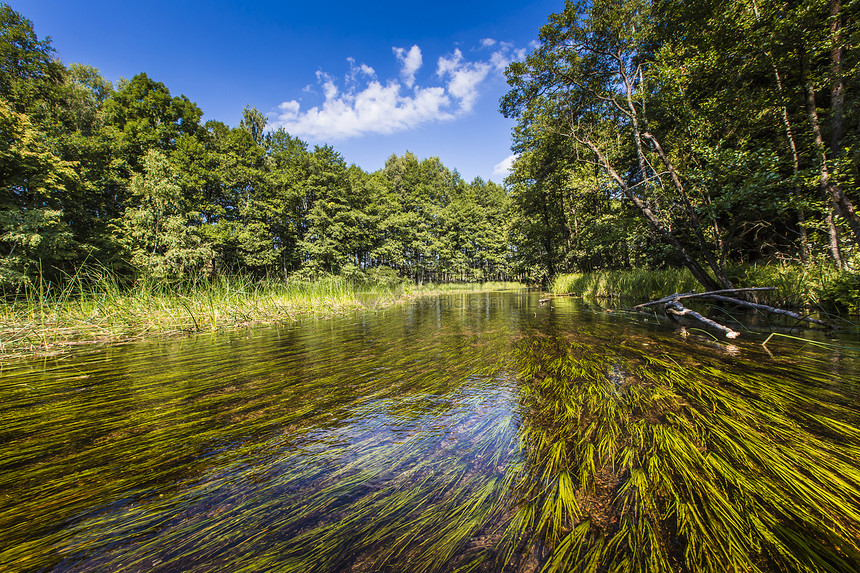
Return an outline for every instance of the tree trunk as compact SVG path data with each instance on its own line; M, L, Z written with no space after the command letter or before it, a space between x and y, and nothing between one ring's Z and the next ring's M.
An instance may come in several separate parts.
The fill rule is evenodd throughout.
M625 195L635 203L654 227L677 249L685 264L694 276L705 288L712 289L722 287L729 288L733 286L713 257L705 242L701 232L700 224L673 165L655 138L640 127L640 117L633 99L634 86L637 73L642 71L639 67L632 75L628 73L623 57L619 54L615 54L619 74L624 84L626 110L620 105L616 104L617 108L628 116L631 122L639 167L643 180L650 179L649 172L654 173L659 181L656 171L649 163L643 149L642 140L647 139L654 144L663 163L669 172L674 187L685 207L691 227L698 242L701 254L716 277L716 281L708 274L680 243L671 231L662 224L653 212L626 184L622 185ZM612 170L611 177L621 184L621 179L601 153L597 152L600 162L604 167ZM596 153L597 149L590 141L586 144Z
M646 203L639 198L609 163L607 159L589 139L579 139L595 154L599 162L614 181L618 184L625 196L634 203L652 227L669 243L674 247L686 266L697 281L708 290L716 290L722 287L721 283L714 280L700 264L692 257L674 235L659 219Z
M855 213L853 204L846 196L838 184L832 179L828 164L826 149L821 132L815 96L815 89L809 77L809 64L805 54L801 54L802 64L802 79L806 94L806 109L812 132L814 148L818 164L819 176L819 185L822 192L828 199L833 214L844 218L852 232L854 244L860 243L860 217ZM831 252L840 269L843 265L837 247L834 251L834 246L838 247L839 239L831 233ZM835 230L835 225L831 228Z
M831 132L830 151L832 160L841 156L841 146L844 135L844 85L842 61L843 45L841 38L841 20L839 16L841 9L841 0L830 0L831 22L830 30L832 43L830 52L832 77L830 109L831 113Z

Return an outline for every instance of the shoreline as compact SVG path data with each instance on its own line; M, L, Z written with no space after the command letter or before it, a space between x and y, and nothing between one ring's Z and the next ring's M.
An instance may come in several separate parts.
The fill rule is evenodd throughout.
M81 348L128 343L151 338L170 337L260 326L286 325L308 317L331 318L352 312L390 308L424 296L459 293L472 293L523 288L519 283L507 282L463 283L372 285L356 285L337 278L297 285L243 281L238 284L224 281L183 292L160 292L156 289L141 288L108 292L89 292L48 301L46 297L0 304L0 364L32 358L45 358L61 355Z

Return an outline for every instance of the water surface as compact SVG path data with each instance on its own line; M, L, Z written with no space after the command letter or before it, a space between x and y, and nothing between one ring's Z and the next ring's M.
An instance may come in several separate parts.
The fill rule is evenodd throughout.
M827 340L829 349L787 338L773 339L765 349L756 335L731 345L698 335L686 336L637 316L605 312L569 298L539 305L538 295L524 292L432 297L401 307L338 318L93 349L75 355L5 366L0 388L0 571L529 571L544 570L713 571L855 571L860 569L860 367L856 339Z

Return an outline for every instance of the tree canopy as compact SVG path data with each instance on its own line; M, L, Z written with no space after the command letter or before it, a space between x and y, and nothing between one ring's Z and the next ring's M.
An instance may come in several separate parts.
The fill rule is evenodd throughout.
M570 1L540 30L539 45L524 61L512 63L506 71L511 90L502 100L502 113L517 120L513 146L519 155L509 180L515 215L513 242L521 263L537 273L684 264L705 287L731 286L726 264L772 258L805 261L815 257L843 268L857 262L860 221L855 211L860 153L858 144L857 1L822 0L788 3L755 0L685 1L676 0Z
M732 264L765 260L793 260L853 270L860 259L859 127L858 0L809 0L787 3L768 0L568 0L541 30L535 51L506 69L510 89L501 102L501 113L516 120L512 147L518 157L504 186L478 179L468 182L438 159L393 154L382 169L368 174L328 145L312 147L281 129L267 129L267 115L248 105L238 126L203 120L203 111L193 102L143 73L112 85L90 66L58 62L49 40L39 38L29 20L2 3L0 13L0 285L13 289L37 277L57 281L85 265L99 265L128 278L194 279L220 273L309 278L326 273L364 277L392 275L417 281L476 280L513 277L544 280L563 272L685 265L708 289L732 286Z
M370 174L349 163L331 146L313 147L280 129L266 131L267 116L248 105L237 128L214 121L201 123L203 111L185 96L173 96L167 86L142 73L113 86L93 68L79 63L66 66L55 59L50 41L37 36L30 21L5 4L0 4L0 159L0 286L13 289L36 278L59 281L84 265L101 265L126 278L194 279L220 273L309 278L323 274L345 274L358 278L396 276L417 281L478 280L507 277L512 262L506 242L508 198L502 186L478 180L468 183L434 157L421 160L412 154L392 155L383 169Z

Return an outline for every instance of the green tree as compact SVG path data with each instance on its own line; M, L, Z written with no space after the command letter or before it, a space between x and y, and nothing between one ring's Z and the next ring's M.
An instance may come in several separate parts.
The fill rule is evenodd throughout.
M165 153L159 150L149 150L143 158L144 172L133 177L131 188L134 205L127 208L119 224L121 239L132 265L145 275L163 279L177 279L193 275L206 275L212 270L213 250L204 240L198 229L200 222L199 213L189 210L175 171Z
M4 102L0 101L0 285L19 285L27 281L40 269L49 270L56 269L75 255L77 248L70 229L62 219L61 194L77 180L74 165L59 158L46 146L44 136L34 128L26 115L14 111Z

